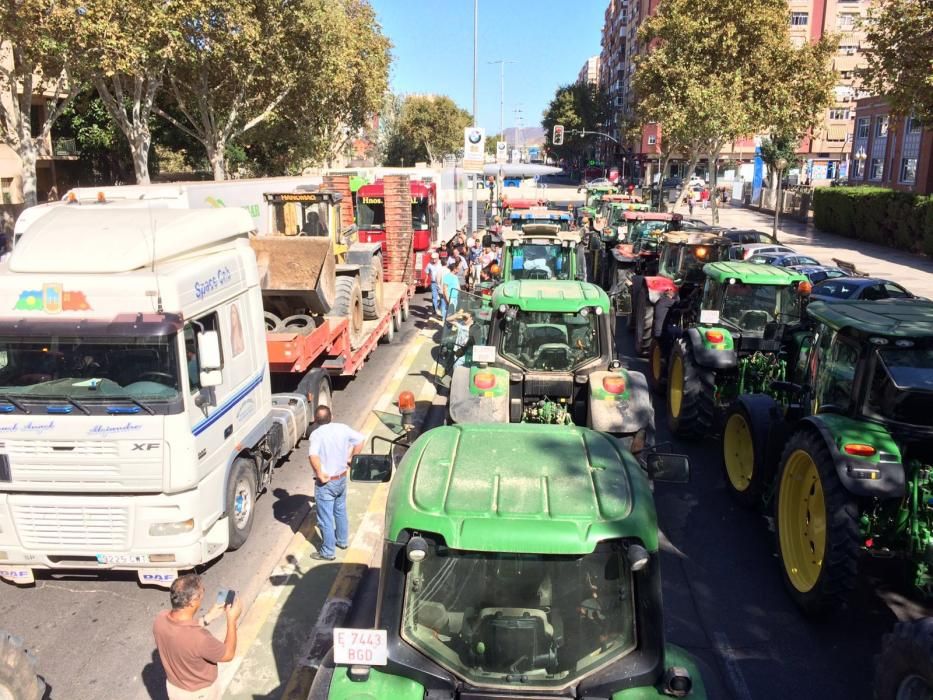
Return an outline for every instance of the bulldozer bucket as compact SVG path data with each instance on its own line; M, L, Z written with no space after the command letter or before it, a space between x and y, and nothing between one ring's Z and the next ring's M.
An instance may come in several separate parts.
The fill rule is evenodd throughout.
M332 310L336 294L336 281L335 258L331 241L328 237L308 236L271 236L253 238L249 241L256 255L263 297L275 307L292 309L291 314L306 309L312 313L327 314Z

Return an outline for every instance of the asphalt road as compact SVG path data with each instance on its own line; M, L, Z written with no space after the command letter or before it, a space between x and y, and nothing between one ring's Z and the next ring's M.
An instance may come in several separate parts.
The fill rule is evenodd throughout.
M43 575L32 588L19 588L0 582L0 627L23 638L27 647L37 655L39 670L52 690L46 699L129 700L165 697L164 676L152 639L151 624L156 614L168 605L167 591L139 587L134 573L114 573L84 578ZM277 469L270 491L260 497L250 539L240 551L228 553L203 569L207 600L212 600L218 588L231 588L240 592L245 604L251 602L284 551L309 507L310 482L303 441L285 464ZM407 343L417 332L413 315L391 345L381 345L353 381L342 381L334 397L335 418L343 422L359 425L369 412L371 403L399 361ZM215 622L215 633L223 637L223 621ZM327 589L331 581L321 583Z

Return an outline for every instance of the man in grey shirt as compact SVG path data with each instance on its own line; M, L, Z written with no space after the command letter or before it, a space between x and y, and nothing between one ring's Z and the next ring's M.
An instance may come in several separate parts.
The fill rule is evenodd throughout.
M329 406L319 406L315 413L316 429L312 432L309 442L308 452L315 479L315 498L318 526L321 532L322 544L319 551L311 555L313 559L331 561L336 559L335 546L342 549L348 548L349 528L346 506L347 482L347 471L351 458L362 451L365 437L345 424L333 422Z

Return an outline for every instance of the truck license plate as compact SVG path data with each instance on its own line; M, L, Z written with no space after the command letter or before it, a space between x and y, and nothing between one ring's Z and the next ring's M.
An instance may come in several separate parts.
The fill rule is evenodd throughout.
M33 572L31 568L11 567L0 567L0 578L19 584L31 584L35 581Z
M146 555L116 554L97 554L96 558L99 564L106 564L129 565L144 564L148 562Z
M387 665L387 630L335 628L333 632L334 663L348 665L359 665L382 666Z

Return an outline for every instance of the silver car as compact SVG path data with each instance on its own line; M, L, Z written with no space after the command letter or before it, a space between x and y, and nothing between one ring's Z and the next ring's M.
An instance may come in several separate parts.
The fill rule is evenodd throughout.
M729 250L729 260L743 261L755 255L772 254L793 254L797 253L793 249L786 246L776 244L765 243L761 244L743 244L732 246Z

